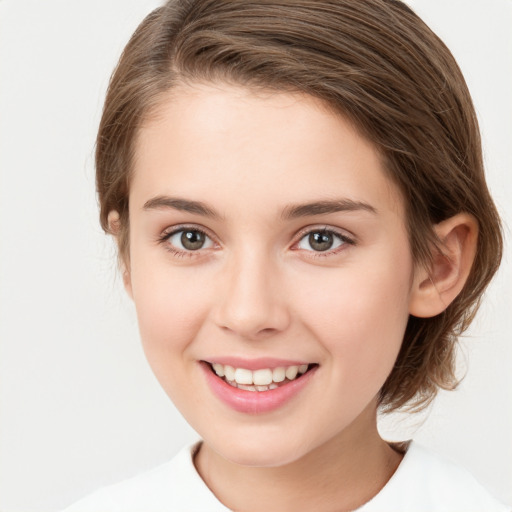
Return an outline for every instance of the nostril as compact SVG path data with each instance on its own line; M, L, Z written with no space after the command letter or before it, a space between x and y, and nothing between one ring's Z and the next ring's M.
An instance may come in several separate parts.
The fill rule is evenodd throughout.
M259 334L272 334L276 332L278 330L274 328L264 328L259 331Z

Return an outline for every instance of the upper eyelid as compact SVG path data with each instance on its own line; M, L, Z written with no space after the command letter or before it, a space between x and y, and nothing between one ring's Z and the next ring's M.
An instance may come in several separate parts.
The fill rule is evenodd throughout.
M177 225L168 227L161 232L156 238L156 244L164 247L166 251L170 252L176 256L186 256L192 258L197 258L207 253L204 252L218 249L220 245L215 236L210 235L209 230L201 226L186 224L183 225ZM202 247L196 250L190 250L178 247L171 243L171 238L175 235L181 232L185 232L187 231L196 231L202 233L212 242L213 247Z
M355 235L348 231L348 230L327 225L313 225L300 229L295 238L298 242L305 236L313 232L319 232L323 231L325 232L332 233L343 238L350 240L355 243L356 239Z
M200 232L204 234L210 238L214 241L218 239L209 230L204 227L196 225L190 224L183 224L169 227L165 229L161 232L160 239L166 239L173 235L182 231L196 231Z
M218 249L221 244L216 236L212 235L209 230L201 226L186 224L178 225L167 227L158 235L155 240L158 245L168 245L174 248L173 252L193 255L194 254L198 255L206 250ZM174 246L170 241L171 237L182 231L188 231L186 230L200 232L206 236L213 243L213 247L205 248L201 248L194 251L191 251Z
M353 244L357 243L357 238L352 233L345 229L323 224L317 225L309 225L299 230L293 237L291 244L292 247L300 242L304 237L313 232L318 232L323 231L334 234L339 237L348 241ZM205 227L194 224L178 224L164 229L158 237L158 241L162 242L167 240L173 235L182 231L191 230L199 231L207 236L217 245L222 245L219 240L218 237Z

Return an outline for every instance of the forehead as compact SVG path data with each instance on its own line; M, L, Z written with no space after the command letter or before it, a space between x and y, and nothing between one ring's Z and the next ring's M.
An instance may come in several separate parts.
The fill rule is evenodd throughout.
M230 204L247 209L249 195L256 202L273 200L276 208L313 199L346 198L355 201L372 202L376 209L385 208L402 213L402 202L398 190L385 173L380 156L374 145L365 138L343 117L330 111L320 100L301 94L256 91L224 84L198 84L174 89L165 96L138 132L130 197L140 205L150 197L165 194L195 198L206 193L227 210Z

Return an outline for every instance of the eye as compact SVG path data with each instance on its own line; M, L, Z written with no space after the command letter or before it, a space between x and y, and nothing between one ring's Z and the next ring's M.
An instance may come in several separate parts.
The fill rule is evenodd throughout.
M303 236L297 245L298 249L317 252L324 252L337 249L347 243L351 244L355 243L352 240L345 236L331 230L323 229L319 229L317 230L311 231Z
M165 236L165 240L175 249L178 251L197 251L201 249L207 249L213 247L214 245L213 241L203 232L197 229L182 229L173 232Z

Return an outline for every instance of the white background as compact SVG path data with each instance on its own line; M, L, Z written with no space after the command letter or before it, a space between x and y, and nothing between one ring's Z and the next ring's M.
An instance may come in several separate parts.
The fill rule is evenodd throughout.
M97 487L126 477L167 459L195 436L170 403L149 370L139 344L134 312L116 276L114 248L98 227L92 154L95 134L108 77L127 39L146 13L158 5L154 0L0 0L0 427L0 509L4 512L55 511ZM429 418L389 418L381 428L388 438L414 438L468 467L493 493L512 504L512 279L510 231L507 227L507 252L503 266L472 329L463 341L462 369L467 367L467 376L457 392L441 394ZM481 122L489 184L507 226L512 223L512 1L417 0L409 2L454 52L467 78Z

